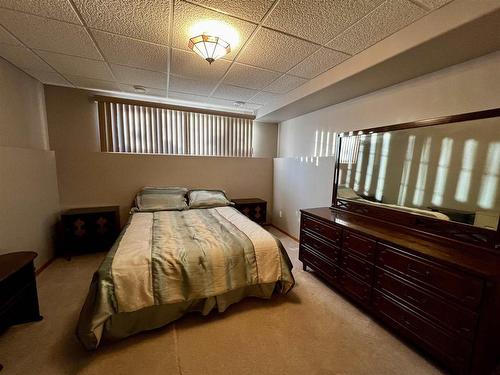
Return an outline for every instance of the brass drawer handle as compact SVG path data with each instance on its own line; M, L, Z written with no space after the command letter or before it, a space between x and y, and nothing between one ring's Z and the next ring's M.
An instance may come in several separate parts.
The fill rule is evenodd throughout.
M429 270L421 271L414 268L413 268L411 264L408 264L407 269L410 272L420 277L430 278L431 273Z
M405 290L405 293L404 293L407 298L412 301L419 304L425 304L427 302L427 298L422 298L420 299L411 295L408 291L409 290Z

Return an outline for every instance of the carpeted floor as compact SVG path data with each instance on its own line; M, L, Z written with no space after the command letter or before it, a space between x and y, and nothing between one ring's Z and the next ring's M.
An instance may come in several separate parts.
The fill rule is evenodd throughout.
M80 309L86 294L93 272L102 260L103 254L95 254L76 257L69 262L58 258L38 278L39 296L43 321L13 327L0 336L0 361L4 366L2 374L44 375L73 374L146 374L150 375L249 374L299 374L303 375L352 374L440 374L439 370L323 283L311 272L304 272L298 258L298 243L271 228L272 232L280 237L294 263L294 274L298 284L287 296L277 296L270 300L248 299L230 307L224 314L211 313L207 318L194 313L158 330L141 334L116 343L104 345L94 352L87 352L78 343L73 333Z

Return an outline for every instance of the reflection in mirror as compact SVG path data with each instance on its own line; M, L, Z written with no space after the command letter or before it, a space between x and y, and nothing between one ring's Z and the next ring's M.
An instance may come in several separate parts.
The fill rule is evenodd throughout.
M500 117L379 133L342 136L339 159L339 178L337 197L372 205L377 205L445 220L459 222L493 230L497 230L500 214L499 183L500 175Z

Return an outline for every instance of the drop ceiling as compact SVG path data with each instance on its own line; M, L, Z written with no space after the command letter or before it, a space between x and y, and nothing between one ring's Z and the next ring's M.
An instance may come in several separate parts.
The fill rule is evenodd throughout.
M452 1L445 0L191 0L0 0L0 56L44 83L48 84L135 94L134 85L146 86L146 96L153 96L166 101L180 101L252 112L276 101L340 64L348 63L354 56ZM210 65L188 49L189 29L193 23L204 19L214 19L226 22L238 31L241 42L224 58ZM234 101L245 101L243 107L235 109Z

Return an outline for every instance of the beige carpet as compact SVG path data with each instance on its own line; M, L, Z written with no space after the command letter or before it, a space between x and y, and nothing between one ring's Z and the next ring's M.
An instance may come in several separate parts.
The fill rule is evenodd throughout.
M298 243L272 229L281 239L294 263L294 273L297 283L293 291L286 296L266 300L248 299L232 306L223 314L212 313L208 317L192 314L157 331L140 334L119 342L102 346L95 352L87 352L79 344L73 334L78 315L94 270L98 267L103 255L97 254L75 257L71 262L58 258L38 278L39 296L44 321L13 327L0 336L0 361L5 367L1 374L37 374L175 374L189 375L208 374L319 374L439 374L439 370L325 285L310 272L304 272L298 259Z

